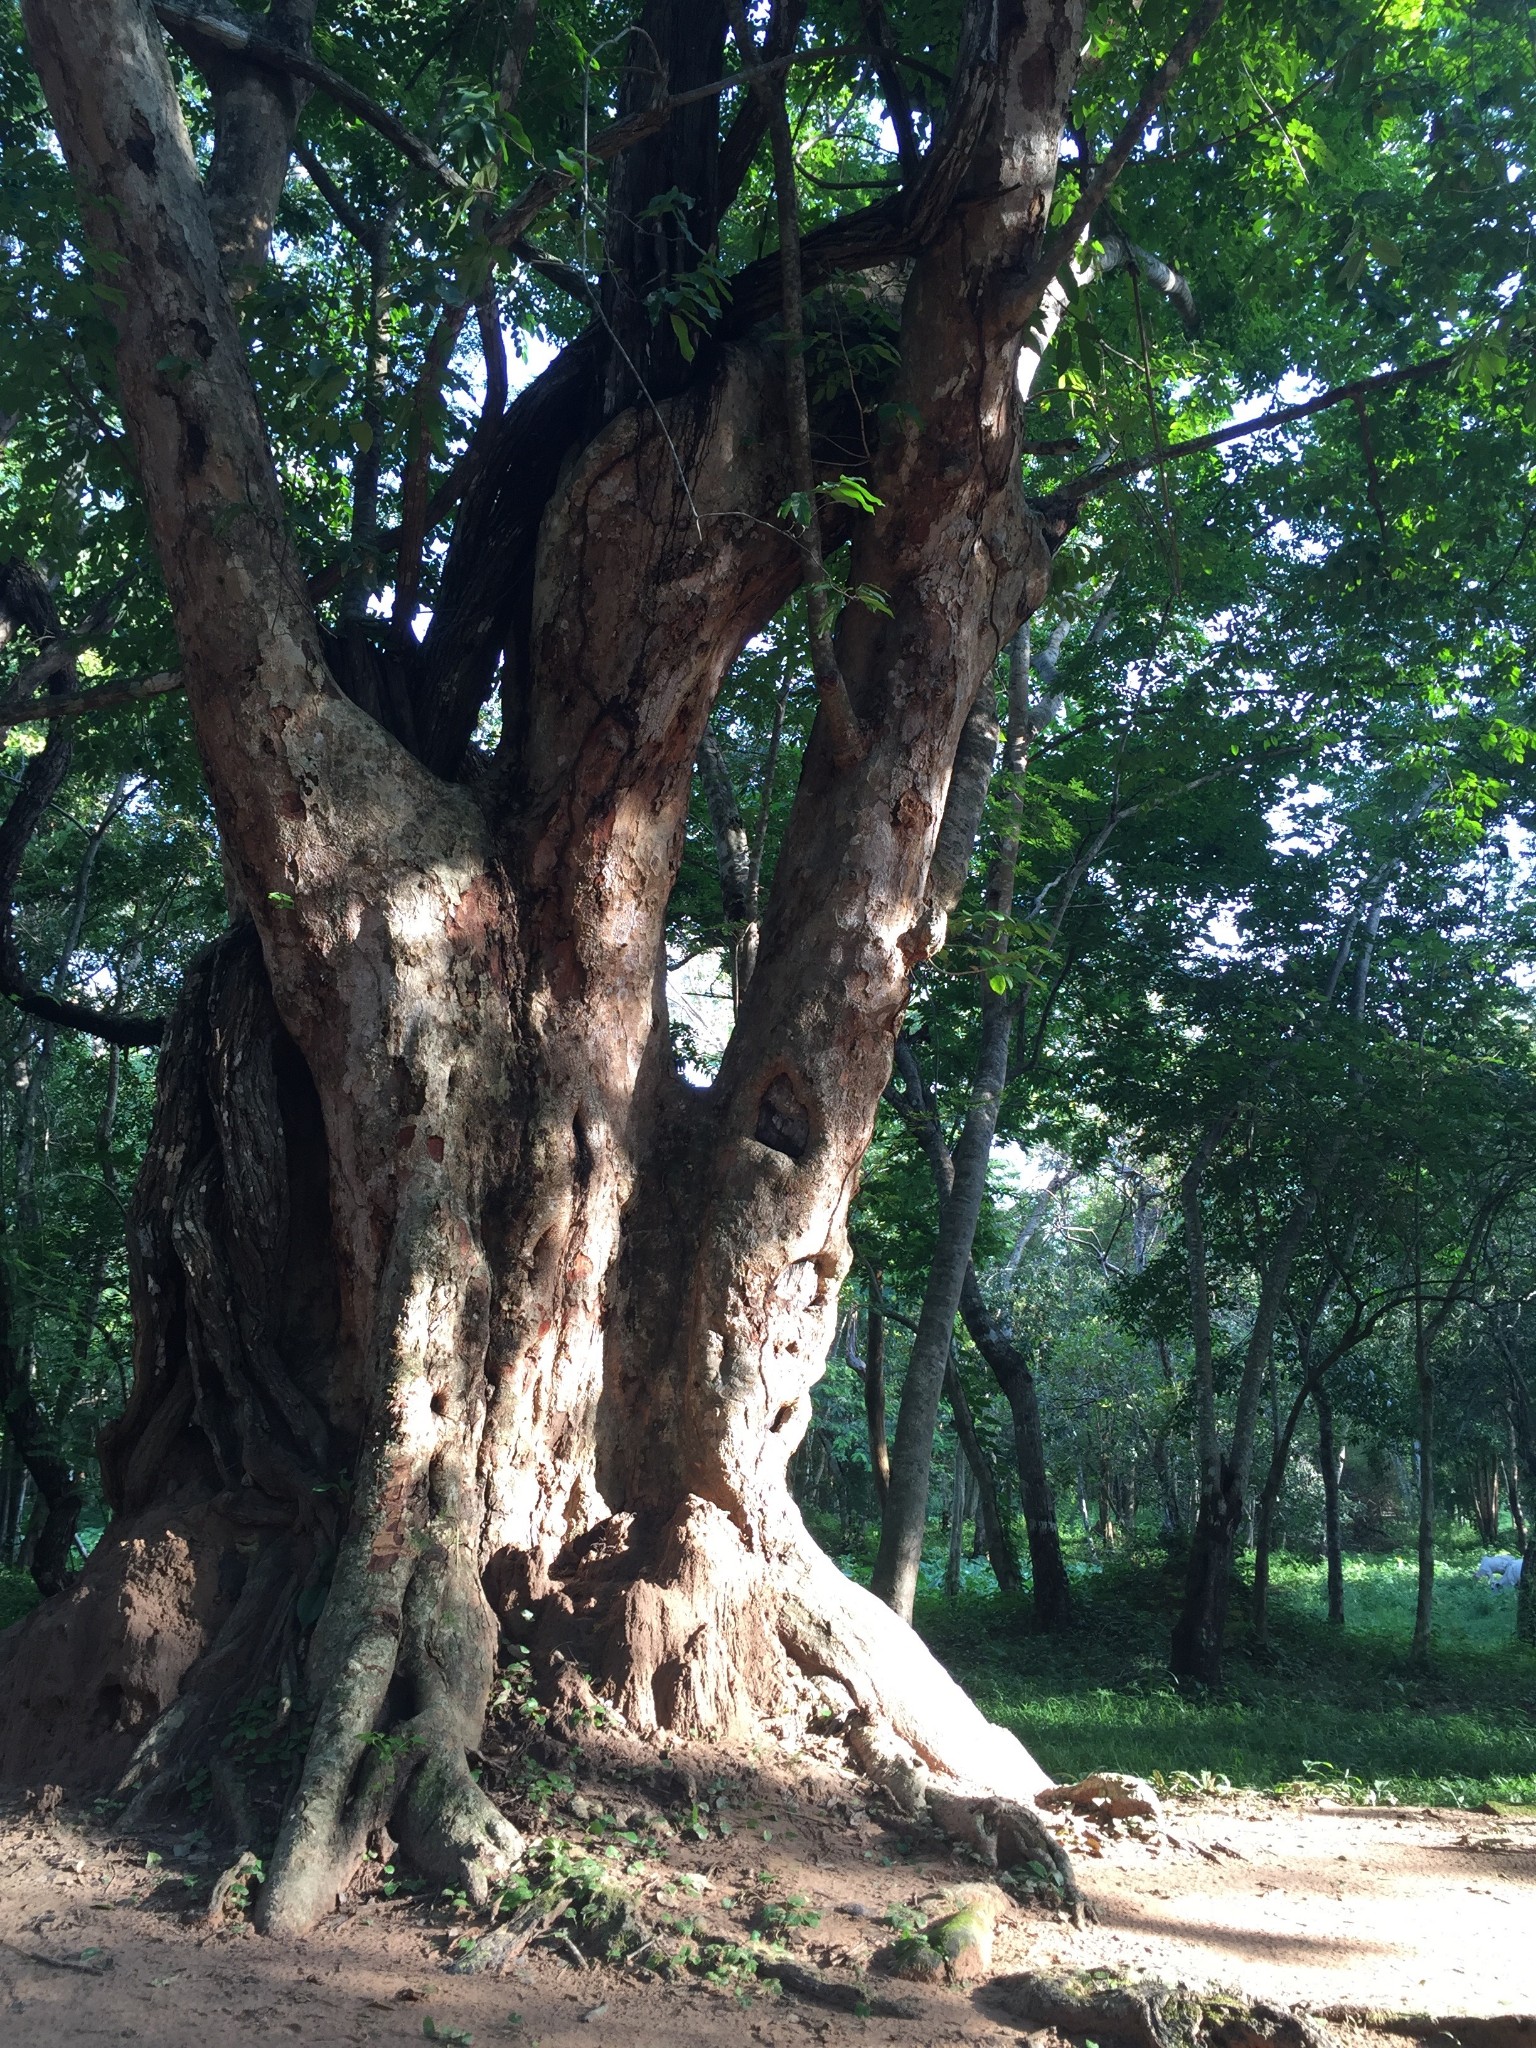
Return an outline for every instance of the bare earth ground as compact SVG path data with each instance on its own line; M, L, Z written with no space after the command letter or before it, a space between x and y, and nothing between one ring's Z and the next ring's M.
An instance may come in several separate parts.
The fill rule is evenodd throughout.
M848 1986L894 1932L884 1916L926 1918L944 1887L987 1877L937 1837L879 1808L862 1785L823 1762L792 1785L752 1775L702 1780L696 1768L641 1770L590 1758L556 1784L543 1818L508 1792L509 1809L624 1877L653 1943L622 1966L582 1962L552 1929L498 1975L453 1973L450 1945L486 1923L439 1899L355 1894L306 1941L264 1941L241 1919L207 1917L216 1860L200 1837L169 1833L124 1839L83 1805L15 1802L0 1810L0 2041L9 2047L131 2040L178 2048L290 2039L318 2048L440 2040L588 2048L640 2048L640 2044L918 2044L1018 2042L1028 2031L999 1980L1019 1970L1115 1969L1321 2011L1342 2006L1465 2016L1536 2013L1536 1818L1291 1806L1247 1797L1170 1808L1164 1831L1145 1836L1073 1822L1070 1837L1098 1923L1077 1930L1047 1904L1005 1901L988 1983L931 1987L867 1975L874 2013L832 2012L747 1978L711 1985L685 1968L689 1939L721 1934L738 1943L775 1906L790 1955ZM675 1982L655 1969L682 1950ZM1508 2035L1536 2045L1536 2020ZM885 2017L879 2001L900 2001L906 2016Z

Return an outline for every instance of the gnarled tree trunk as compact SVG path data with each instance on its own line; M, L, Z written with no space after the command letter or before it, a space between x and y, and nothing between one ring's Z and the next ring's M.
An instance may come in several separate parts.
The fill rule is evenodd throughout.
M166 1041L155 1135L134 1210L135 1387L104 1461L117 1519L79 1584L12 1645L2 1674L7 1769L32 1769L48 1749L153 1794L216 1762L221 1716L256 1694L302 1739L299 1778L282 1803L260 1911L269 1930L301 1930L328 1909L372 1830L387 1818L422 1871L483 1897L522 1846L471 1775L501 1627L530 1611L533 1667L552 1695L579 1670L635 1731L743 1740L797 1707L812 1677L836 1677L865 1721L891 1727L939 1785L1030 1799L1045 1777L1013 1738L989 1726L897 1621L810 1545L785 1486L848 1262L844 1226L913 968L939 938L928 873L958 739L979 688L1048 581L1047 527L1021 496L1013 380L1019 337L1046 283L1026 268L1042 242L1082 18L1074 1L970 8L946 126L871 251L846 237L806 242L807 278L897 255L910 260L887 423L868 478L882 508L855 528L848 583L889 593L890 616L850 605L837 640L861 751L841 759L817 723L730 1045L708 1090L678 1076L667 1039L663 936L696 754L725 669L800 578L798 548L772 524L790 489L772 259L738 283L729 337L689 366L657 360L641 403L591 334L482 432L425 642L397 627L360 655L320 630L291 546L219 251L155 22L141 0L28 1L31 44L95 245L135 280L117 309L119 386L180 639L195 736L248 922L196 968ZM499 674L504 738L487 761L468 742ZM225 1786L232 1827L248 1824L241 1786Z

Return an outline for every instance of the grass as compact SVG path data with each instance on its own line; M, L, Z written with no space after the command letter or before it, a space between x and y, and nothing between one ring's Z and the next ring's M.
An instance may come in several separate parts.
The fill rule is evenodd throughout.
M1247 1640L1246 1596L1235 1596L1226 1684L1219 1693L1180 1690L1166 1672L1168 1637L1179 1589L1177 1572L1159 1555L1110 1562L1102 1572L1079 1579L1080 1622L1069 1635L1052 1639L1032 1632L1027 1602L967 1592L952 1602L932 1594L920 1597L917 1619L923 1635L990 1716L1014 1730L1052 1774L1065 1781L1099 1768L1117 1768L1178 1785L1190 1781L1274 1790L1305 1779L1354 1800L1468 1806L1494 1801L1536 1806L1536 1652L1513 1642L1513 1599L1472 1580L1470 1553L1449 1558L1437 1573L1434 1648L1426 1666L1409 1662L1416 1580L1411 1559L1357 1557L1346 1561L1346 1628L1327 1625L1322 1564L1277 1557L1271 1582L1271 1651L1258 1654Z
M1480 1550L1448 1537L1436 1585L1434 1650L1426 1667L1408 1662L1417 1580L1411 1557L1350 1557L1345 1564L1347 1628L1328 1627L1322 1564L1281 1555L1272 1562L1271 1651L1261 1656L1249 1644L1244 1596L1234 1598L1227 1684L1219 1694L1181 1691L1166 1673L1168 1638L1179 1591L1178 1571L1156 1550L1096 1567L1073 1560L1080 1619L1071 1634L1052 1639L1032 1631L1027 1598L999 1597L987 1567L967 1564L966 1589L952 1602L936 1590L943 1569L926 1570L916 1618L922 1634L990 1716L1014 1730L1053 1775L1065 1781L1106 1766L1171 1783L1212 1783L1271 1790L1310 1778L1337 1796L1412 1804L1536 1803L1536 1652L1513 1642L1514 1595L1494 1592L1470 1574ZM28 1573L0 1567L0 1629L30 1610L38 1596Z
M39 1597L35 1584L28 1572L0 1565L0 1629L4 1629L28 1612L37 1604Z

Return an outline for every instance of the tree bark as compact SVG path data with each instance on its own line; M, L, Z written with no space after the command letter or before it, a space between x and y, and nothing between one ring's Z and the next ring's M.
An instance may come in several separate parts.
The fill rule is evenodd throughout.
M1017 1592L1022 1585L1018 1562L999 1502L995 1473L977 1432L967 1396L952 1352L946 1375L946 1391L956 1425L958 1443L972 1477L978 1529L1001 1592Z
M911 262L885 432L868 473L880 510L854 528L848 583L889 592L890 616L849 605L836 651L864 744L852 763L818 717L763 918L756 968L714 1085L693 1090L672 1069L664 1001L665 915L680 857L691 770L724 671L799 579L799 550L771 530L790 485L780 346L744 326L652 403L630 404L581 340L487 432L448 556L430 632L388 644L407 720L355 702L345 652L319 630L292 545L207 207L157 29L139 0L26 1L31 47L96 247L135 282L117 304L119 389L180 640L187 702L224 844L250 917L191 974L163 1058L155 1129L132 1220L135 1388L102 1462L116 1520L80 1583L8 1644L0 1680L5 1769L62 1753L149 1799L171 1792L218 1747L231 1702L265 1686L303 1739L297 1782L276 1784L260 1924L294 1935L331 1907L373 1829L387 1820L422 1873L485 1901L523 1846L471 1773L502 1626L529 1624L532 1669L556 1709L602 1694L635 1734L747 1742L836 1678L864 1723L894 1731L942 1795L1030 1801L1045 1776L1010 1735L989 1726L897 1620L814 1551L785 1486L848 1261L845 1222L913 969L934 946L928 871L962 726L1001 649L1047 589L1049 545L1020 491L1014 375L1021 331L1047 280L1016 279L1043 241L1082 8L968 7L947 117L903 220ZM501 672L504 738L491 765L466 758L475 713Z
M885 1368L885 1317L881 1302L882 1275L877 1271L873 1276L869 1293L867 1354L864 1379L864 1403L872 1474L879 1510L883 1514L889 1486L889 1451L887 1439Z
M1345 1621L1340 1505L1340 1490L1345 1452L1336 1442L1331 1394L1325 1384L1318 1384L1312 1396L1318 1427L1319 1460L1324 1492L1324 1533L1327 1581L1327 1620L1332 1625L1342 1627Z

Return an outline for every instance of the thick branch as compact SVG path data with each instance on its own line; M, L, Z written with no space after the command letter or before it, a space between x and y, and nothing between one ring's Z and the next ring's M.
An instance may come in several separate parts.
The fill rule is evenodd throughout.
M382 105L338 73L306 53L288 47L227 20L170 4L158 4L154 10L162 25L196 57L199 45L246 59L250 63L300 78L321 89L337 104L354 113L394 145L413 164L450 191L467 192L467 182L431 148Z

